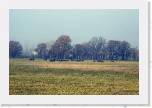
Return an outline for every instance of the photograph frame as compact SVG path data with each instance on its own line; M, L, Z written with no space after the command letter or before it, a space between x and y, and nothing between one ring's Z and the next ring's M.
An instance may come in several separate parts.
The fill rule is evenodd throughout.
M2 14L4 15L1 21L2 23L1 27L3 31L1 35L3 35L3 39L0 40L4 54L2 54L1 60L2 69L1 67L1 72L5 71L7 73L0 73L1 80L0 84L0 88L2 89L0 92L0 96L2 97L0 101L2 105L25 104L31 104L35 105L39 104L48 105L148 105L149 103L148 92L149 94L148 87L148 74L149 70L148 59L149 59L148 52L148 20L148 5L146 1L138 0L130 0L126 1L122 0L117 0L113 1L107 0L99 1L101 0L88 0L86 5L86 1L85 0L82 4L82 0L75 0L74 2L69 0L62 0L64 1L56 0L46 0L45 2L42 0L39 1L35 0L28 0L25 2L18 0L13 1L9 0L9 5L5 4L7 5L2 9ZM9 77L8 79L9 71L9 58L8 54L9 31L9 9L139 9L139 53L140 57L139 64L139 94L138 96L130 95L124 96L126 95L119 96L105 95L98 96L94 95L76 96L78 95L66 96L65 95L59 96L52 95L30 96L21 96L9 95ZM39 5L34 5L37 4ZM145 72L144 74L142 73Z

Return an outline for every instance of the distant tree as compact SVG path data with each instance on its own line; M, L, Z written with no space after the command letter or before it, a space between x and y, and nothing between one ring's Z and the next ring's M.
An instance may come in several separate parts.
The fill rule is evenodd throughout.
M95 37L91 38L91 40L89 42L89 46L91 54L93 60L97 59L97 50L98 38L96 37Z
M131 48L131 46L129 42L125 41L111 40L107 41L102 37L95 37L91 38L89 42L83 43L78 43L72 46L70 37L67 35L61 35L55 42L51 42L43 43L38 44L36 50L38 54L38 57L41 58L45 59L45 60L49 58L53 61L57 60L61 60L61 61L66 59L71 60L92 60L96 61L111 60L139 60L139 50L136 48Z
M109 52L107 52L108 54L108 58L111 60L118 60L120 55L122 55L121 51L120 53L121 41L111 40L109 40L107 44L106 50Z
M47 48L47 45L45 43L41 43L39 44L38 44L36 49L34 50L38 53L38 57L46 60L48 57L48 52L49 52Z
M138 48L130 48L129 55L129 59L132 60L137 60L135 61L139 60L139 52Z
M64 56L65 56L66 59L72 60L76 59L74 57L74 49L72 45L71 48L67 51L66 51Z
M101 60L105 59L106 51L105 49L106 41L104 38L100 37L98 38L97 51L98 58L96 59Z
M105 52L104 53L105 49L104 51L105 47L106 40L104 38L100 37L93 37L89 42L90 51L92 54L91 53L92 57L93 60L104 59L103 56L104 58L104 54Z
M128 60L129 59L130 49L130 44L128 42L124 41L109 40L107 44L107 48L106 48L108 52L109 59L112 60Z
M82 59L81 60L83 59L84 51L84 46L81 44L76 44L74 47L73 51L74 53L74 57L78 60Z
M17 41L9 41L9 57L13 58L18 57L22 54L22 49L23 51L22 45Z
M122 41L120 47L119 51L121 56L122 60L127 60L129 58L130 44L126 41Z
M89 42L85 42L87 43L83 43L81 44L83 48L83 55L82 53L83 59L88 59L88 60L92 59L92 54L91 56L92 52L90 51L90 47Z
M61 35L55 42L52 46L52 50L55 55L57 59L64 59L65 57L66 52L67 52L72 48L71 44L71 40L69 36L67 35Z

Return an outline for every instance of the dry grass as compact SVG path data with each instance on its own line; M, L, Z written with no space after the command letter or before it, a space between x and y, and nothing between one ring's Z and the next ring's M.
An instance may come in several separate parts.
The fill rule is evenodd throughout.
M121 72L129 72L137 74L139 69L138 62L134 62L120 61L112 62L108 61L104 62L100 62L84 61L85 62L68 61L64 62L66 61L59 62L59 61L54 62L44 61L42 62L41 60L37 60L33 62L34 61L24 60L24 62L23 62L19 60L16 63L19 65L28 65L37 66L43 68L47 68L64 69L71 69L87 71L104 71Z
M139 78L138 72L139 68L138 66L138 62L129 62L125 61L125 62L121 61L117 62L110 62L108 61L100 63L96 63L91 61L79 62L69 62L71 61L63 62L53 62L38 60L34 61L30 61L26 59L11 59L10 62L10 80L9 91L10 95L138 95L139 93Z

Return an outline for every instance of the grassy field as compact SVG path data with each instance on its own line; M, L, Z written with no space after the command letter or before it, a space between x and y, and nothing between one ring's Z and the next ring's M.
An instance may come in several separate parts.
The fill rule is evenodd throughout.
M9 79L9 94L12 95L138 95L139 93L139 75L138 71L139 69L138 62L129 62L125 61L111 62L108 61L99 63L99 62L86 61L82 62L74 62L69 61L63 62L52 62L40 60L32 61L30 61L26 59L10 59L10 65L9 70L10 68Z

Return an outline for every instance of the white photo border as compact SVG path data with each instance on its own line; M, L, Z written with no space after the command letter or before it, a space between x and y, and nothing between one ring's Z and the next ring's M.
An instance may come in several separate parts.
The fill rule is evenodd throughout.
M146 0L23 0L10 0L6 2L0 7L0 15L1 13L0 22L0 55L0 67L1 65L0 72L0 104L6 105L13 104L31 104L56 105L148 105L149 103L148 92L149 94L148 87L148 74L149 68L148 59L148 46L148 13L147 11L148 9ZM139 64L139 95L9 95L9 9L138 9L139 11L139 55L140 59Z

